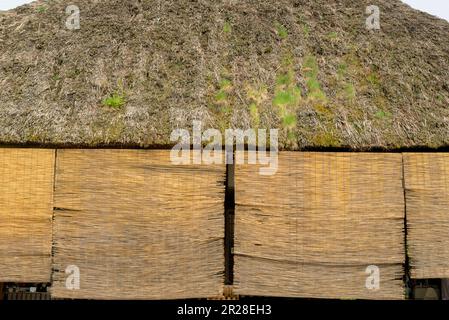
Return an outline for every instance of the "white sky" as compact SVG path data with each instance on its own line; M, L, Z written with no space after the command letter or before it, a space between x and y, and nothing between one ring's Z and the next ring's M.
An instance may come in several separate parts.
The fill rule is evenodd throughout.
M13 9L23 4L33 2L33 0L0 0L0 10L6 10Z
M404 2L415 8L445 19L449 22L449 0L402 0L402 2Z
M32 2L34 0L0 0L0 10L7 10L12 9L18 6L28 3Z
M417 9L422 10L445 19L449 22L449 0L401 0L408 4ZM23 4L32 2L34 0L0 0L0 10L6 10L11 9ZM376 0L373 0L373 4L375 4Z

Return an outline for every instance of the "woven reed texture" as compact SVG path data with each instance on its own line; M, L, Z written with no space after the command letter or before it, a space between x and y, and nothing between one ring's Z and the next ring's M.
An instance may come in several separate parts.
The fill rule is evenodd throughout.
M57 152L57 175L55 189L54 238L54 268L52 296L60 298L104 299L163 299L204 298L221 294L224 280L224 194L225 166L211 165L178 166L170 164L170 151L88 150L63 150ZM66 267L74 265L80 269L80 290L70 290L66 288Z
M236 170L235 271L235 293L241 295L299 297L324 298L386 299L404 299L402 275L405 257L404 238L404 197L402 183L402 159L400 154L324 153L302 153L280 152L279 157L279 171L273 176L259 176L259 166L239 165ZM366 267L376 265L380 270L380 290L372 291L366 288Z
M408 252L410 257L411 273L412 278L418 279L439 278L449 278L449 161L449 154L432 154L406 153L404 157L404 165L406 192L408 234L407 238Z
M51 271L51 252L53 201L54 161L55 154L54 150L0 148L0 282L49 282Z

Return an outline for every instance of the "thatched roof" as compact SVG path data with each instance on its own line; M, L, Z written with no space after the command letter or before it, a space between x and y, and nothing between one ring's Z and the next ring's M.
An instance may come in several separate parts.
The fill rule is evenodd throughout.
M314 0L223 0L217 1L195 0L96 0L54 0L36 2L0 14L0 144L103 145L168 146L173 128L191 128L193 119L201 119L206 128L281 128L280 145L287 149L326 147L374 148L439 147L449 146L449 23L413 9L397 0ZM381 30L369 31L365 29L366 5L377 4L381 11ZM75 4L81 9L81 30L66 30L66 6ZM115 94L118 98L119 108L108 106L105 99Z

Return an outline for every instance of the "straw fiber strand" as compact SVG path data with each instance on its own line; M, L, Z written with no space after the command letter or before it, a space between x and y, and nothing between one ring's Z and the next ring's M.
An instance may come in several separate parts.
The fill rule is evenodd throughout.
M51 271L51 238L53 206L54 150L32 149L20 149L0 148L0 282L49 282Z
M449 153L429 154L408 153L404 155L404 165L406 189L408 236L407 240L411 267L411 276L416 279L449 278Z
M55 201L53 297L93 299L172 299L209 297L221 294L224 278L224 190L225 166L178 166L170 164L170 151L84 150L58 150ZM70 265L76 265L80 270L80 290L68 290L65 286L67 276L64 270Z
M326 153L302 153L280 152L279 157L279 170L274 176L260 176L258 166L246 165L237 166L236 171L235 271L236 294L244 295L326 298L392 299L404 299L402 275L405 257L404 246L404 200L402 182L402 159L400 154ZM365 283L369 275L364 272L370 264L380 268L380 290L368 290Z

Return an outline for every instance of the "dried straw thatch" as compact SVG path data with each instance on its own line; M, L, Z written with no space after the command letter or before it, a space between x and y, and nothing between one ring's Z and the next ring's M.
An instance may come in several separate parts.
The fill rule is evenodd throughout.
M411 278L449 278L449 154L412 154L404 154L404 162L406 193L407 215L408 234L407 241L411 265Z
M52 295L56 297L102 299L166 299L208 297L218 295L222 289L224 281L224 188L225 166L175 166L170 164L170 153L165 151L87 150L63 150L57 152L57 165L55 189L54 236L54 269ZM80 290L67 290L65 269L73 264L80 269Z
M214 1L192 0L53 0L40 1L0 14L0 143L37 143L61 145L73 144L93 146L107 144L148 146L171 145L170 133L173 129L190 127L193 119L201 119L208 128L281 128L280 146L289 149L329 146L346 146L356 149L377 147L388 148L421 146L436 147L449 145L449 23L413 9L398 0L313 0L224 0ZM381 12L381 29L376 31L365 30L366 6L377 4ZM66 29L66 6L75 4L80 8L81 30ZM115 94L120 108L114 109L102 102Z
M49 282L51 271L51 228L53 209L54 150L22 149L8 149L0 148L0 282Z
M257 166L245 165L236 167L235 275L236 293L243 295L255 295L328 298L394 299L403 299L403 264L405 259L404 232L404 201L402 183L402 159L400 154L310 153L288 153L280 153L278 174L271 176L259 176ZM366 267L374 265L380 268L380 290L374 291L366 290Z

